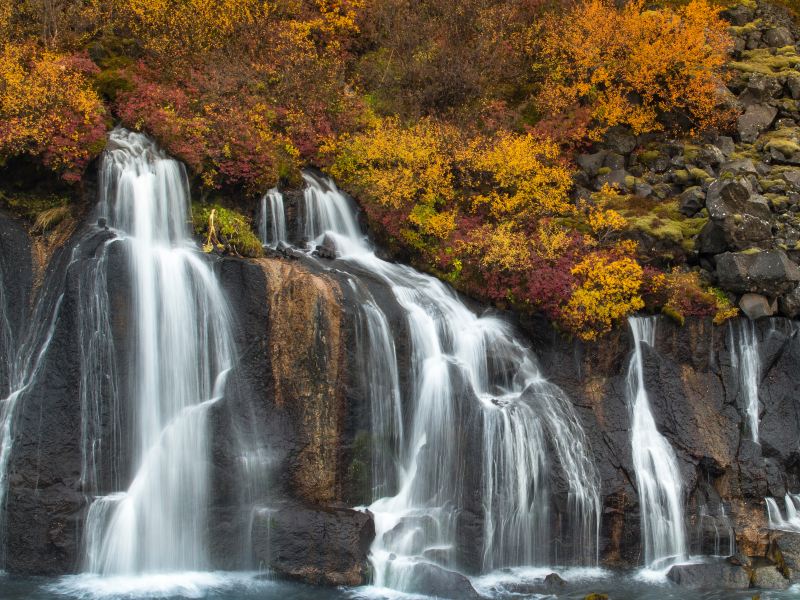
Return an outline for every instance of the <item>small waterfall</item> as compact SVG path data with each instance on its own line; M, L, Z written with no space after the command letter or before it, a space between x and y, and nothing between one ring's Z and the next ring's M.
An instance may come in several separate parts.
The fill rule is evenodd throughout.
M400 394L384 393L372 409L376 432L391 432L398 445L397 480L386 488L396 490L396 494L376 499L369 508L375 514L377 537L372 549L376 585L404 590L413 587L414 565L427 560L451 568L457 565L455 552L460 515L467 505L465 464L468 441L460 425L476 420L483 433L475 456L480 456L481 502L475 509L483 512L483 569L546 562L556 557L551 551L552 495L551 480L559 472L568 490L568 512L562 537L573 549L568 558L583 564L596 562L599 515L599 479L586 439L570 402L560 390L543 379L532 352L520 343L508 323L491 316L477 316L441 281L403 265L389 263L377 258L356 221L354 205L330 181L307 173L304 206L305 221L299 225L312 250L327 235L334 241L340 257L338 269L354 268L352 274L367 273L386 285L405 314L410 343L411 367L407 411L386 402L397 403ZM396 355L377 303L366 301L364 324L370 352L382 356L371 368L396 369ZM385 383L367 382L387 389L396 385L392 376ZM407 414L405 427L400 428L400 415Z
M724 505L720 503L716 514L711 514L707 505L700 506L698 513L697 533L698 537L697 551L701 554L710 554L714 556L732 556L735 552L735 534L730 519L727 514ZM707 535L713 529L713 540L709 541Z
M631 432L632 454L640 505L642 538L645 556L645 564L650 567L660 567L684 558L687 554L683 508L683 493L681 477L676 456L668 441L658 431L650 407L644 380L643 345L654 347L656 319L632 317L629 321L635 345L627 375L629 411L631 418Z
M743 398L748 419L748 426L752 440L757 444L759 440L759 403L758 390L761 370L758 345L753 322L748 319L737 319L735 323L730 324L730 340L732 368L737 372L740 394Z
M187 224L189 215L188 185L182 164L166 157L147 137L118 129L111 134L100 172L100 214L106 216L117 237L105 245L122 244L129 261L133 290L128 324L133 340L129 364L124 365L130 374L129 389L111 391L132 403L127 408L131 416L132 461L127 470L132 474L125 490L117 490L94 500L88 513L85 538L87 571L104 575L206 570L210 567L206 542L209 494L209 439L207 411L221 397L233 359L227 307L215 277L193 244ZM94 482L97 451L101 441L92 425L99 384L97 373L110 374L112 349L108 326L108 309L101 260L94 275L95 310L85 313L85 324L100 330L83 332L86 371L82 395L88 425L84 427L85 480Z
M778 505L774 498L765 498L767 508L769 528L771 529L793 531L800 531L800 494L786 493L784 500L786 515L785 519Z
M283 195L277 188L273 188L264 195L261 200L261 210L259 228L259 233L262 244L275 249L280 242L286 242L288 237L287 233L286 220Z

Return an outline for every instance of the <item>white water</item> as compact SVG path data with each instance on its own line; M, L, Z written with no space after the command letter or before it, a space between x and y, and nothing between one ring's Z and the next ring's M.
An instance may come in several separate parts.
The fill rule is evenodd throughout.
M642 543L645 553L644 560L648 567L659 568L684 559L687 553L683 507L683 487L675 453L669 443L658 431L650 407L644 380L643 346L654 347L656 318L631 317L629 321L635 345L627 375L629 412L631 417L631 433L632 455L640 506Z
M118 129L111 134L100 173L100 211L119 237L112 243L122 243L129 260L132 292L127 324L132 338L131 363L124 366L130 375L128 389L119 391L131 404L125 408L131 416L132 462L127 469L132 475L121 489L95 499L89 510L86 527L86 569L92 573L117 576L205 570L210 567L207 546L210 454L207 411L224 392L225 377L233 363L227 307L216 278L192 242L187 224L189 217L188 185L182 164L166 157L147 137ZM96 467L92 449L98 444L91 429L85 428L85 469ZM107 344L99 344L97 353L109 352ZM97 382L87 381L84 386L89 390Z
M274 248L281 242L287 242L287 230L283 195L274 187L264 195L261 200L261 211L259 227L259 233L262 244L269 247Z
M385 283L405 314L410 343L411 377L406 391L409 403L405 429L400 427L400 408L388 406L385 392L372 416L377 437L389 431L397 443L396 481L385 485L396 493L376 500L370 507L375 516L377 536L372 548L375 586L404 590L411 586L415 564L428 559L446 567L456 567L456 543L481 546L484 570L510 565L542 564L555 559L593 564L597 556L597 529L599 521L599 480L585 436L569 401L559 389L544 380L529 349L520 343L508 323L491 316L475 316L452 290L436 279L399 264L379 260L359 228L351 202L329 181L306 173L305 218L300 227L313 249L326 235L333 239L342 261ZM465 460L482 459L478 511L484 513L482 539L457 541L460 514L477 491L465 479ZM551 481L559 469L566 482L569 499L561 538L570 549L559 555L552 551ZM376 317L377 304L367 302L365 310L372 315L370 351L383 354L382 365L397 365L394 346L386 341L385 317ZM469 440L469 422L477 424L484 435Z
M800 531L800 494L787 493L784 498L785 514L787 515L784 517L775 499L770 497L765 499L767 508L769 525L770 529L793 531Z
M759 440L759 403L758 390L761 370L758 345L754 324L748 319L738 319L730 325L730 340L732 368L737 372L740 394L744 402L748 421L748 427L751 438L757 444Z

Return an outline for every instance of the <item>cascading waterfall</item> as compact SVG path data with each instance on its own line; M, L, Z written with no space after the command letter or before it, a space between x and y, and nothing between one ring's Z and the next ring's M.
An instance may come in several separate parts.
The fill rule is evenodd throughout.
M631 419L631 434L632 454L640 505L642 541L645 553L645 565L652 567L662 567L685 557L687 553L683 507L683 487L676 456L670 444L658 431L650 407L644 380L643 345L654 348L656 317L631 317L629 321L635 346L627 375L629 412Z
M732 367L737 373L740 392L745 404L751 438L757 444L759 440L759 401L758 392L760 373L760 362L758 344L753 323L748 319L736 319L736 325L730 324L730 342L732 362Z
M482 424L482 455L483 570L504 566L543 563L554 558L550 552L551 480L558 465L568 487L569 523L575 560L584 564L596 562L599 515L599 478L584 434L569 401L559 389L544 380L529 349L519 343L509 325L496 317L475 315L440 281L406 266L385 262L376 256L357 223L353 204L328 180L305 173L304 221L300 229L313 248L327 236L333 239L341 259L336 265L353 265L357 273L367 273L385 283L404 312L410 340L411 375L408 393L410 405L406 428L399 427L401 408L380 403L373 411L375 434L379 439L389 432L397 441L397 480L387 488L396 490L395 495L377 499L369 508L375 514L377 537L372 549L376 585L408 590L413 584L415 563L426 559L454 567L458 517L464 506L466 440L460 425L474 416ZM370 351L383 356L374 368L397 368L393 344L387 341L385 319L374 302L365 304ZM393 403L400 395L391 393Z
M273 188L262 197L259 230L260 239L263 245L274 248L281 242L287 242L287 232L285 212L283 194L278 190Z
M769 529L793 531L800 531L800 494L787 493L784 498L786 515L785 519L774 497L765 499L768 515Z
M133 289L129 317L133 335L130 363L125 366L130 374L129 390L118 390L121 397L128 399L132 433L132 477L124 491L116 491L96 498L89 509L86 528L86 570L103 575L203 570L210 567L206 541L209 486L209 454L208 409L223 394L225 377L234 363L227 306L215 277L193 243L187 225L189 209L188 183L182 164L166 157L147 137L118 129L112 132L100 171L100 211L116 235L105 245L122 244L129 261ZM90 332L85 340L84 411L90 424L98 384L97 373L109 373L110 363L100 364L111 350L109 337L97 338ZM85 315L86 322L100 327L100 336L108 335L108 305L104 298L104 265L99 260L95 274L96 310ZM84 428L85 480L93 482L99 441L92 426Z

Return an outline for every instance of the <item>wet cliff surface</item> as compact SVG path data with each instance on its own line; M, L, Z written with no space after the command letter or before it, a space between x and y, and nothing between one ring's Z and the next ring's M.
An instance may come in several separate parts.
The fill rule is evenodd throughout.
M279 575L319 584L356 585L369 579L368 550L375 534L370 513L351 509L371 502L374 469L383 468L371 453L371 404L357 322L362 298L335 259L275 255L257 261L209 256L231 306L238 367L225 398L212 412L212 499L211 554L216 568L271 566ZM800 408L795 401L800 384L800 341L792 321L766 318L754 323L761 364L759 375L760 444L754 443L747 429L747 408L736 358L740 350L733 325L718 327L700 319L681 326L660 318L654 346L643 350L644 377L656 423L677 454L685 491L687 530L692 553L714 554L714 535L729 525L743 554L769 556L778 535L768 531L764 497L779 497L800 487ZM17 574L59 574L81 570L85 516L90 500L81 477L83 460L80 347L82 280L108 233L88 221L49 259L43 285L34 290L33 241L21 223L4 215L0 220L4 290L10 323L39 318L34 308L44 303L55 317L39 374L16 413L4 526L7 570ZM600 563L625 568L642 564L640 513L631 454L626 378L633 345L625 329L593 345L568 340L542 321L516 323L538 356L544 375L570 395L588 437L601 480ZM481 424L464 389L464 414L454 416L453 426L461 431L466 499L458 524L460 545L455 565L466 572L478 572L482 518L479 494ZM130 342L127 302L131 284L121 261L108 282L118 363L124 366ZM396 344L401 380L409 370L408 343L404 314L382 285L365 274L361 279L387 316ZM567 513L566 485L555 471L553 522L557 538L560 515ZM100 490L122 475L111 457L100 461ZM264 472L264 481L250 489L241 489L237 474L250 467ZM259 441L251 455L243 456L234 440L254 434ZM109 426L111 412L100 397L101 426ZM124 410L114 412L115 418L127 418Z

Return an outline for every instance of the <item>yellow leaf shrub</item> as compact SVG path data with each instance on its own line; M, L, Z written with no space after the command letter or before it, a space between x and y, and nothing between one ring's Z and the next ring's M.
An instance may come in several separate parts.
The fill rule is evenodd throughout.
M578 5L566 14L552 17L546 24L542 51L545 63L543 88L539 98L540 105L548 111L558 114L577 104L588 106L594 120L593 137L598 138L608 127L619 124L629 125L637 133L663 129L659 116L664 113L679 112L691 120L693 129L699 130L714 126L730 117L719 111L716 92L731 43L726 25L718 16L718 10L705 0L694 0L680 9L644 10L644 0L633 0L619 9L609 0L589 0Z
M597 254L590 254L574 267L572 272L580 282L579 286L574 290L564 310L564 320L580 338L586 340L593 340L608 332L617 321L645 306L640 293L643 281L643 271L641 266L631 258L610 258Z

